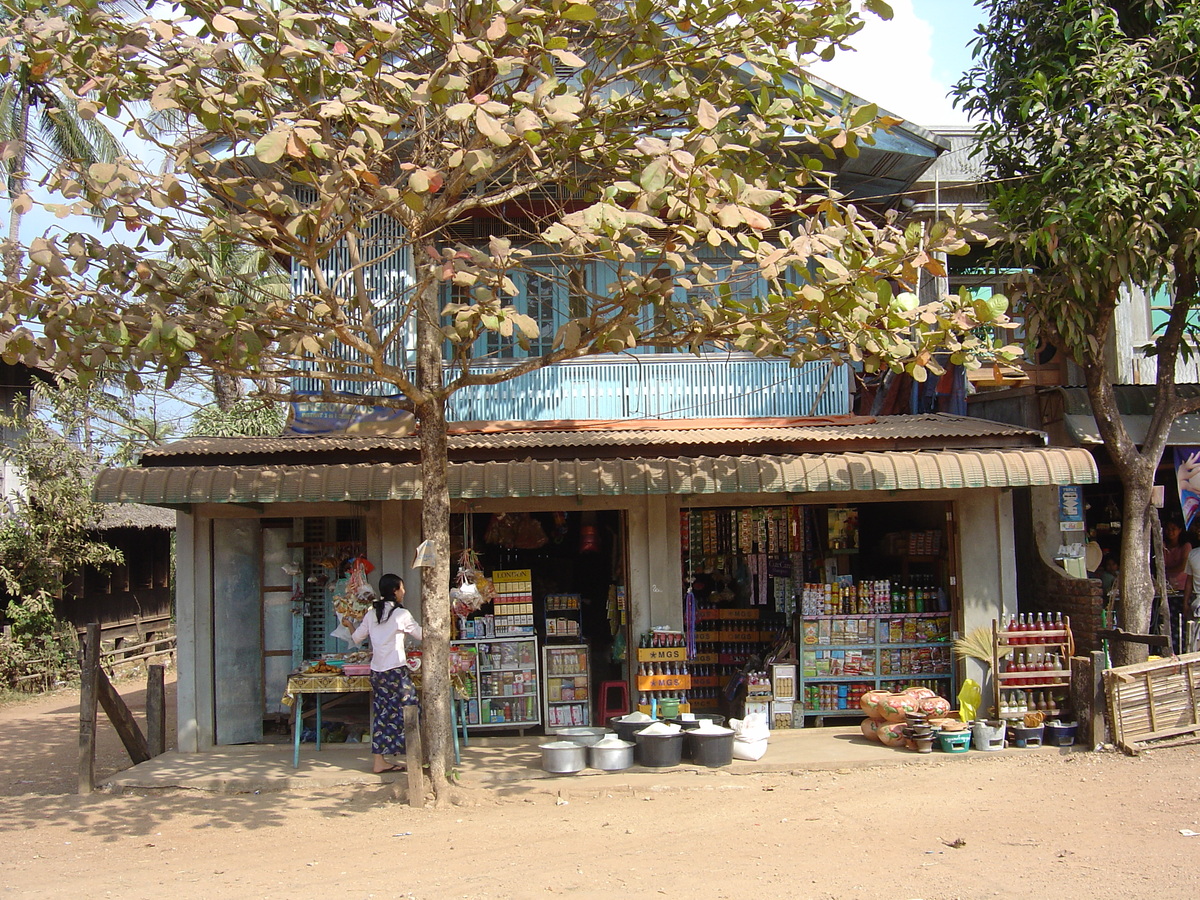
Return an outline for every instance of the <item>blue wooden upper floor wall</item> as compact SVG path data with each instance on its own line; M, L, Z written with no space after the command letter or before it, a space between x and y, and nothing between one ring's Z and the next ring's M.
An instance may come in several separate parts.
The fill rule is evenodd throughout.
M836 415L851 412L849 368L816 361L795 369L788 361L713 350L702 355L638 351L564 362L498 385L461 390L451 400L447 415L453 420L611 419ZM536 245L526 245L535 255L511 276L517 293L507 302L538 324L539 334L526 350L493 334L482 338L472 347L473 365L482 369L510 366L518 359L548 352L562 323L583 313L583 297L603 291L617 274L611 263L591 262L568 270L548 257L538 260ZM843 157L831 164L837 188L864 205L880 211L898 206L914 183L948 145L937 136L906 123L876 135L875 145L863 147L857 158ZM392 324L413 284L413 262L397 222L379 220L359 244L367 262L362 273L381 327ZM463 242L484 244L504 221L485 219L464 223ZM765 284L756 275L743 269L732 278L731 291L746 298L761 295ZM403 331L394 345L393 364L412 364L413 335ZM349 270L349 256L335 251L327 260L325 275L332 280ZM813 86L834 106L840 105L848 96L834 85L812 78ZM697 301L706 292L702 287L675 287L676 300ZM719 275L729 275L730 260L715 255L706 260ZM316 380L300 378L294 385L300 391L319 391ZM305 271L293 272L293 289L303 292L307 280ZM329 386L352 393L364 393L362 384L348 382ZM662 264L650 257L637 263L647 274ZM380 384L376 393L394 394L394 387ZM448 287L442 299L457 299Z

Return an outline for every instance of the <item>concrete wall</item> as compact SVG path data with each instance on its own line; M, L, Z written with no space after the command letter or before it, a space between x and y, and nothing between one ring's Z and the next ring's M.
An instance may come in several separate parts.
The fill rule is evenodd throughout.
M959 589L962 605L961 627L963 635L979 627L990 627L994 619L1004 619L1017 610L1016 560L1013 536L1012 491L976 489L962 492L955 502L955 511L961 575ZM990 668L974 660L966 660L963 676L976 680L985 688L985 701L990 683L987 673Z

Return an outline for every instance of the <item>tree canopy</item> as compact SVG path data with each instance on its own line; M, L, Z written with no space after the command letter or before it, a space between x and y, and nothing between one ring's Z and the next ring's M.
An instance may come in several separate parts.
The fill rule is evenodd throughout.
M830 110L804 81L796 60L840 46L858 28L849 3L639 1L631 4L412 1L371 6L310 0L294 4L199 2L180 3L178 17L123 21L98 4L46 5L9 20L0 71L34 65L74 97L84 119L106 112L166 153L172 165L161 174L132 159L60 169L50 181L73 212L105 203L103 230L121 240L82 234L33 241L29 276L8 287L6 328L40 321L44 336L17 328L11 351L41 363L52 357L84 374L116 355L176 371L199 360L221 369L271 376L311 366L342 382L390 380L411 396L419 392L402 349L413 297L430 285L455 287L446 334L454 358L463 363L485 331L517 344L532 341L539 326L511 305L512 276L539 247L574 260L605 263L597 283L572 282L580 301L554 338L548 361L635 346L693 347L714 339L751 352L804 359L834 355L923 374L932 350L948 345L966 363L989 348L964 332L982 311L956 299L921 311L894 299L938 249L960 247L961 232L942 224L933 236L867 219L832 192L822 169L838 153L853 156L878 124L874 106ZM299 276L294 300L243 290L239 300L187 308L173 289L162 251L184 259L220 242L248 243L287 261ZM765 287L747 304L743 291L696 305L685 288L728 280L737 269ZM508 233L464 248L448 229L484 215L504 220ZM149 110L173 113L193 128L182 142L151 128ZM403 238L384 246L375 232L380 216L399 224ZM413 270L413 278L381 286L377 272L386 265ZM708 257L715 249L732 264L717 272ZM648 272L642 261L651 253L663 263ZM335 274L325 262L340 252L343 263Z
M1193 353L1191 315L1200 301L1200 209L1194 201L1200 186L1200 57L1197 53L1200 2L1107 3L1096 0L985 0L989 17L976 44L977 63L956 88L963 105L978 121L995 217L1012 235L999 249L1006 264L1031 271L1034 279L1023 301L1030 329L1062 347L1084 368L1095 417L1126 492L1121 581L1122 621L1134 631L1148 626L1151 595L1147 542L1154 514L1149 495L1173 419L1200 406L1180 399L1175 389L1176 361ZM1140 447L1131 439L1117 410L1113 389L1114 355L1139 349L1114 346L1110 336L1118 303L1130 289L1167 297L1168 318L1149 352L1158 358L1156 397L1150 429Z

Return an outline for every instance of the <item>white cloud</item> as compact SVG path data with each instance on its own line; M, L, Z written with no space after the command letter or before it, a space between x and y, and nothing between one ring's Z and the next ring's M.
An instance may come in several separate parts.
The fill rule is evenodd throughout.
M911 0L890 0L894 15L890 21L883 21L871 13L864 13L865 27L849 41L857 52L839 53L830 63L818 62L808 68L812 73L895 114L923 127L967 124L964 112L955 109L947 96L950 86L934 77L934 30L931 23L917 16Z

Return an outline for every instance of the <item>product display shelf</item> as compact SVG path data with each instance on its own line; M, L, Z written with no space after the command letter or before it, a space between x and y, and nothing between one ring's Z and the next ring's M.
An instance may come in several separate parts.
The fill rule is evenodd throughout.
M543 599L544 616L543 621L543 632L547 642L555 643L578 644L582 636L582 599L580 594L546 594Z
M951 620L948 612L883 612L871 614L799 615L795 617L796 642L800 656L796 681L795 719L797 725L806 717L822 718L861 715L858 699L868 690L893 689L916 685L927 686L945 698L953 698L955 690L950 651Z
M588 660L588 648L587 644L557 645L542 647L543 697L543 714L546 728L591 726L591 688Z
M1056 622L1053 627L1040 630L1010 630L1002 621L992 620L993 709L997 718L1020 719L1029 711L1044 711L1048 718L1066 716L1070 699L1071 675L1071 658L1074 654L1074 644L1069 617L1064 616L1061 628ZM1018 668L1023 659L1035 659L1048 654L1053 655L1059 665L1052 669L1036 669L1022 670ZM1019 694L1025 709L1006 709L1005 696L1010 699ZM1034 697L1046 703L1045 708L1037 706Z
M536 637L512 637L451 642L451 648L472 648L474 660L469 685L466 720L469 729L515 729L520 731L541 724L541 710L538 643Z

